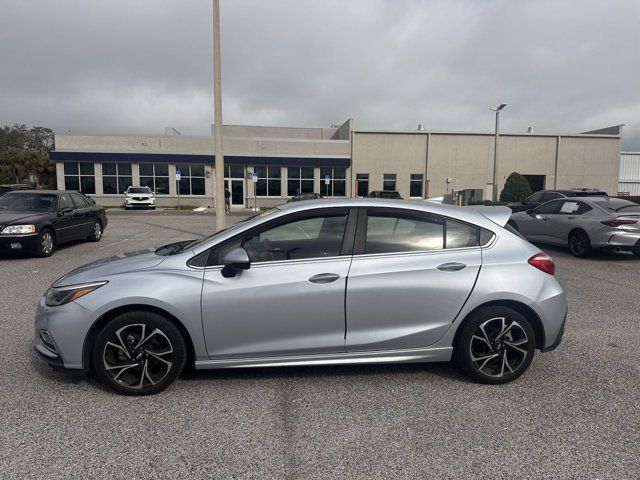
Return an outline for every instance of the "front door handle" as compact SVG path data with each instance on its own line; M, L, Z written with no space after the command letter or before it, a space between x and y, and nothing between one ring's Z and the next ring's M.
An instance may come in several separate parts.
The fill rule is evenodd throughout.
M309 282L316 283L330 283L335 281L339 279L340 277L341 276L335 273L320 273L322 274L317 274L309 278Z
M451 262L449 263L445 263L438 266L437 269L443 271L459 271L464 269L468 265L461 263L455 262Z

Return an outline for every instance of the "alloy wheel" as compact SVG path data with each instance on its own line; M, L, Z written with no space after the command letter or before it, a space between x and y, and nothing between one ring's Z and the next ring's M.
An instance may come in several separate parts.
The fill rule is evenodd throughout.
M147 324L131 324L118 329L105 344L103 352L103 361L106 372L116 382L127 388L140 389L158 384L168 375L173 364L174 349L167 335L158 328L154 328L149 334Z
M576 232L572 235L570 243L570 247L574 254L578 256L583 256L586 252L588 248L588 240L585 234L581 232Z
M480 373L493 377L499 378L514 373L524 364L528 354L528 348L529 339L524 329L518 322L501 317L496 317L488 320L479 325L471 338L470 347L470 353L471 361Z
M102 228L100 222L98 222L96 221L94 225L93 234L94 238L98 241L101 237L102 233Z
M49 255L53 250L54 246L54 242L53 237L51 233L46 231L41 234L41 248L44 255Z

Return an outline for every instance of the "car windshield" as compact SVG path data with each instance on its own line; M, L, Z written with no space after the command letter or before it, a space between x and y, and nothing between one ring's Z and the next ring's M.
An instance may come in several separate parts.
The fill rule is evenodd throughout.
M35 194L23 194L9 193L0 197L0 210L23 211L53 211L55 200L55 196L51 195Z
M254 218L263 217L272 213L275 209L269 209L262 212L252 215L229 227L218 231L212 235L194 240L189 240L168 244L158 248L155 252L158 255L163 256L174 255L188 249L193 248L200 244L221 234L238 228Z
M593 202L597 205L609 211L623 213L640 213L640 205L626 200L612 199L608 199L610 200L604 201Z
M138 194L145 193L151 193L151 189L148 187L129 187L127 191L127 193L134 193Z

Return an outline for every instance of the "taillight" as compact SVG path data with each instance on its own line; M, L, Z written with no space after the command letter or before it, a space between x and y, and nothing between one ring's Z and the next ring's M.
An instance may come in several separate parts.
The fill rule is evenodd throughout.
M610 227L618 227L622 225L630 224L634 224L637 223L637 220L627 219L618 219L614 220L607 220L601 221L601 223Z
M528 263L533 266L546 273L551 275L555 275L555 266L554 262L551 257L544 253L541 252L528 259Z

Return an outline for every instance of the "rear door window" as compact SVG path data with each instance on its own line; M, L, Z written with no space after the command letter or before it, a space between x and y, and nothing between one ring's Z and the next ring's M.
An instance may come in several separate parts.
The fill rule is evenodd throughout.
M365 249L366 254L390 253L442 249L444 245L444 218L432 215L408 212L391 212L368 210Z

